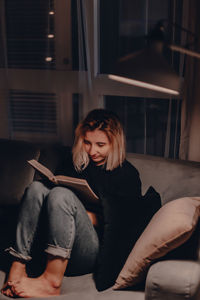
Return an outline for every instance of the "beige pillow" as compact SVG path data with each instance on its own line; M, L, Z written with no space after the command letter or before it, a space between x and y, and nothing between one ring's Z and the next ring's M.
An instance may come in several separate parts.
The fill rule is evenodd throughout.
M128 257L123 268L120 273L113 288L114 289L121 289L132 286L140 282L145 278L148 268L153 261L163 256L171 250L179 246L189 239L192 234L199 219L200 207L200 197L186 197L171 201L160 208L158 212L153 217L148 225L136 243Z

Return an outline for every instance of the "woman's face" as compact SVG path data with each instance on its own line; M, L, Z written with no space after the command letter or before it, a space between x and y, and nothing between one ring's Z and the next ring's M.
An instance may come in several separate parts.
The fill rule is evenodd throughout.
M97 129L93 131L87 131L84 138L83 143L85 151L88 153L89 157L96 165L100 165L104 164L111 149L111 144L107 136L103 131Z

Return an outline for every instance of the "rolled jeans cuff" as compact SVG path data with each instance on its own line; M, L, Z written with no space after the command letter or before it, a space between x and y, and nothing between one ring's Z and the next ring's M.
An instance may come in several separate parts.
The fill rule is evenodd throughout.
M51 255L60 257L64 259L70 259L71 255L71 251L72 251L71 249L67 249L57 246L48 244L48 246L45 250L45 252Z
M10 247L6 249L5 248L5 252L9 252L10 255L14 256L14 257L19 259L20 261L27 262L31 260L32 258L31 256L20 254L22 253L17 252L14 248Z

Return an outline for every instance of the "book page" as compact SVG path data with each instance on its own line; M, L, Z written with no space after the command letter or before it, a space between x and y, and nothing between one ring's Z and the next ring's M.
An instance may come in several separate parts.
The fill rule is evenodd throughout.
M73 177L63 175L59 175L55 176L50 170L37 161L33 159L28 161L29 164L35 169L45 176L51 181L55 184L58 184L66 186L70 188L71 187L82 199L87 200L94 202L97 202L98 198L98 196L94 193L89 185L85 179L84 179Z
M54 175L50 170L37 161L33 159L31 160L29 160L28 163L35 169L45 176L51 181L52 181L55 176Z
M87 199L93 202L97 202L97 201L99 198L98 197L93 191L85 179L76 178L62 175L56 175L55 178L58 184L65 185L69 187L71 187L79 193L81 194Z
M59 182L59 180L63 180L68 182L72 182L82 185L87 185L87 181L84 179L73 177L68 176L64 175L56 175L55 177Z

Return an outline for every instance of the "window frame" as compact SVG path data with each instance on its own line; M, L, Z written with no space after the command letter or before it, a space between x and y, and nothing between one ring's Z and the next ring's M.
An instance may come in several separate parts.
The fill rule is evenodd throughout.
M105 95L137 97L146 98L156 98L171 99L171 95L143 88L138 87L129 85L125 83L120 83L113 80L108 77L108 74L100 74L99 69L100 52L99 41L99 35L100 13L99 8L100 4L100 0L95 0L91 1L89 0L85 0L85 5L89 8L90 14L88 14L88 18L91 18L93 21L93 26L88 26L89 36L89 49L91 54L90 59L91 72L92 84L93 89L95 98L93 100L95 104L94 106L102 106L102 97ZM173 99L180 99L180 95L176 96L173 96ZM88 20L88 23L91 22L91 20Z

